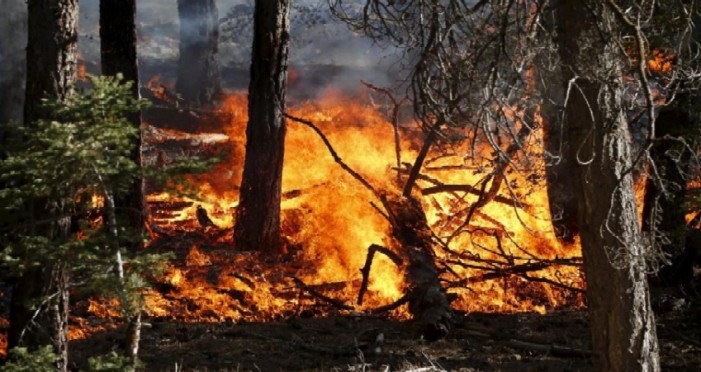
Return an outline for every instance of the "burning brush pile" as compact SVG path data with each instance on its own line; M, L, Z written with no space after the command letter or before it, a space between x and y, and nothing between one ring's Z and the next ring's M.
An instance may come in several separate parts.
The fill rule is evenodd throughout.
M540 134L536 127L525 140L528 170L506 168L501 179L489 179L490 174L481 164L494 155L465 138L431 146L420 174L410 175L410 167L423 145L424 135L413 120L401 120L400 107L380 103L376 91L368 90L366 97L350 98L329 89L316 102L301 102L290 106L283 177L282 220L285 253L277 257L236 250L232 229L243 165L248 104L244 93L229 95L212 116L180 111L190 124L149 126L145 135L145 160L157 164L167 164L181 154L207 156L223 153L224 159L205 174L188 177L197 195L178 196L151 187L148 202L154 239L149 249L176 253L164 277L156 280L147 297L147 316L189 322L265 321L293 316L319 316L341 312L378 313L401 319L412 317L411 285L406 272L417 270L410 256L419 253L440 276L438 285L453 309L468 312L539 312L583 306L583 281L579 244L558 241L553 231L545 186ZM409 177L416 177L413 195L418 205L401 204L398 197ZM109 319L108 306L90 302L88 313Z

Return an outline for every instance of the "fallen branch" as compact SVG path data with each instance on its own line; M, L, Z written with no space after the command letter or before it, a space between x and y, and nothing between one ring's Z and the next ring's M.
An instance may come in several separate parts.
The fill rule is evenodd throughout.
M371 310L371 313L376 314L387 312L395 309L409 302L410 298L410 294L406 293L400 298L396 301L390 304L376 308Z
M392 93L388 89L377 87L367 82L361 80L360 82L370 89L381 93L387 96L391 101L393 105L391 113L391 121L393 128L396 161L398 169L401 165L401 149L399 131L399 110L401 106L406 100L406 98L399 101L397 101ZM397 186L401 188L401 174L397 173Z
M368 249L366 260L364 267L360 270L363 276L361 287L358 295L357 302L358 305L362 305L363 301L363 297L367 289L368 284L369 280L369 276L371 268L375 253L378 252L382 253L398 266L402 266L402 259L395 253L387 248L376 244L372 244Z
M467 192L467 193L479 196L480 194L480 190L470 185L454 184L441 184L434 186L422 189L422 194L426 196L427 195L446 192ZM524 209L530 207L529 205L500 195L494 195L493 201L505 204L519 208Z
M300 289L307 292L308 294L342 310L354 310L354 307L345 304L343 301L329 297L323 294L312 288L301 280L293 276L290 277Z
M479 327L462 326L468 336L487 339L501 343L506 346L520 349L533 350L548 353L554 356L561 357L566 357L587 358L591 357L591 350L582 349L549 343L521 339L511 337L505 338L503 332L491 332Z
M374 194L378 199L382 199L379 192L366 180L357 172L354 170L343 161L334 149L328 139L319 128L310 121L293 116L285 112L283 115L287 118L291 120L304 125L314 130L324 143L336 163L350 175Z

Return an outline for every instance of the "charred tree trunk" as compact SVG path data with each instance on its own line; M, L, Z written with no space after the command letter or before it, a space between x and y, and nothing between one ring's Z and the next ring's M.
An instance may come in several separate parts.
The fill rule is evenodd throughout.
M566 109L570 159L573 163L573 187L578 203L578 218L587 284L587 293L594 369L598 371L659 371L659 352L654 317L651 307L647 281L645 257L647 249L639 228L633 187L631 139L621 105L623 88L621 58L613 41L616 30L614 15L607 5L594 1L568 1L560 0L555 6L558 29L557 45L563 65L562 72L565 84L572 79L577 86L572 90Z
M389 213L393 236L399 244L398 252L400 257L407 259L408 263L404 276L408 287L407 297L410 311L414 320L419 324L423 337L429 341L434 341L447 335L454 322L452 309L447 295L439 280L440 271L436 265L432 237L425 214L419 202L411 197L398 197L393 201L389 201L384 204Z
M217 59L219 35L219 20L218 11L215 0L178 0L178 8L180 23L180 56L178 68L176 89L186 102L195 106L207 107L212 106L215 100L221 93L221 87L219 67Z
M137 59L137 39L135 19L136 13L136 0L100 0L100 22L101 62L103 75L111 76L121 73L126 81L133 81L131 92L134 98L139 98L139 77ZM144 233L146 211L143 187L143 179L134 181L128 194L115 197L116 212L119 225L130 227L135 237L126 242L133 253L142 247L142 241L141 237ZM141 165L141 146L142 142L140 133L132 150L131 157L135 164ZM141 114L137 112L128 114L128 119L136 129L141 127Z
M51 113L44 111L41 107L41 98L62 100L72 93L77 71L77 38L78 0L29 0L28 5L28 34L26 91L24 113L25 125L30 126L39 119L50 118ZM59 260L50 260L41 267L28 267L13 289L8 337L8 347L23 346L33 349L43 345L52 345L58 356L57 369L67 371L68 270L65 264ZM47 205L46 201L38 200L27 208L35 213L29 220L30 234L43 235L50 239L61 239L66 237L70 229L70 218L64 217L66 213L61 205ZM29 304L31 300L41 300L38 312ZM38 217L49 220L41 224L36 221Z
M277 253L281 251L280 232L280 211L282 172L284 153L284 144L286 128L283 114L285 105L289 35L289 20L290 0L284 0L273 2L258 0L255 7L254 30L249 97L246 151L239 205L237 209L234 236L236 247L245 250L256 250Z

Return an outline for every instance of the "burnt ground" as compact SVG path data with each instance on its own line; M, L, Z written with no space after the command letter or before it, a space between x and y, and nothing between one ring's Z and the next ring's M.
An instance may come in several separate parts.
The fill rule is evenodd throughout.
M148 371L360 371L410 370L415 371L445 370L456 371L588 371L591 366L585 351L588 347L588 334L584 311L546 314L494 314L476 313L460 316L459 322L447 338L431 343L421 340L411 323L351 314L317 318L298 317L266 323L231 323L189 324L148 319L143 333L141 355ZM701 371L701 311L697 303L693 306L670 311L658 317L658 331L661 345L663 370ZM85 366L86 357L105 353L117 347L122 332L118 330L95 334L87 339L71 342L71 358L76 367Z
M282 312L277 318L264 322L224 319L218 323L187 323L176 321L185 315L172 313L169 317L146 318L142 336L140 357L145 364L143 371L464 371L591 371L586 310L560 310L543 315L532 313L457 313L455 327L446 338L432 343L422 340L419 332L411 322L338 310L312 296L305 311ZM697 276L685 293L670 289L653 290L661 350L663 370L686 371L701 371L701 274ZM72 368L84 370L87 365L87 358L118 350L125 331L118 329L93 333L85 339L72 341L70 347ZM240 273L266 270L246 255L233 254L220 243L199 246L211 260L210 268L221 269L225 262L233 262ZM151 247L177 253L173 265L185 269L191 244L203 241L204 236L193 233L162 240ZM73 315L83 315L86 322L104 323L106 319L93 318L77 305ZM274 261L269 266L280 272L291 264L279 266ZM200 305L192 300L185 308L197 310ZM191 271L189 275L209 277L210 273Z

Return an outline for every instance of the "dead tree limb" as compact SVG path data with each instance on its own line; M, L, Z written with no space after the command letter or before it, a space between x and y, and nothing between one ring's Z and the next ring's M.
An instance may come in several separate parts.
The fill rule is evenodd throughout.
M312 296L321 300L333 306L342 310L354 310L354 307L347 305L342 301L337 299L332 298L321 293L312 288L301 280L297 278L292 276L291 278L300 289L308 293Z
M395 153L397 168L401 168L401 148L399 130L399 110L404 102L406 100L397 101L393 94L388 89L377 87L367 82L361 80L361 83L370 89L383 94L391 101L393 106L392 108L390 117L393 128L394 136ZM397 173L397 187L401 187L401 174Z
M554 356L563 357L589 358L591 355L591 350L581 349L560 345L537 341L520 339L511 337L505 338L502 332L497 332L489 331L480 327L463 326L466 332L469 336L474 337L493 340L502 343L506 346L520 349L533 350L548 353Z
M515 152L521 149L523 141L531 134L531 127L523 124L516 136L515 140L504 152L500 152L495 168L482 182L478 199L471 207L465 220L461 226L447 239L446 243L449 244L461 230L469 224L474 212L482 208L489 202L495 199L501 186L506 178L505 172L507 167L511 164L511 158ZM491 182L489 189L487 191L487 185Z
M431 147L439 137L439 129L444 122L442 119L438 119L431 127L420 151L412 167L402 193L403 197L409 197L422 167L425 159Z
M371 310L372 313L377 314L378 314L390 311L395 309L409 302L410 298L409 293L405 294L396 301L390 304L376 308Z
M397 254L385 247L376 244L372 244L368 249L366 260L364 267L360 270L363 277L357 300L357 305L362 305L364 295L367 290L369 280L369 276L374 256L376 252L382 253L388 257L394 264L401 267L403 263L401 258Z
M426 196L427 195L446 192L466 192L470 194L476 195L480 196L480 190L475 187L470 185L456 184L438 184L438 185L422 189L422 194ZM495 195L493 198L493 201L505 204L516 207L522 209L530 207L528 204L518 202L516 200L499 195Z
M415 181L427 152L432 142L436 140L442 120L437 121L432 128L424 145L423 157L415 162L410 179L405 188L408 195L395 195L378 191L365 179L343 162L324 135L312 122L285 114L287 118L310 127L319 135L336 162L377 197L385 208L386 214L392 228L392 235L398 243L399 256L406 258L409 262L404 274L408 289L409 311L420 325L425 339L436 340L446 335L453 324L453 313L447 294L442 286L439 277L440 272L436 264L433 249L433 234L428 225L427 218L418 201L411 197L411 186Z
M291 120L304 125L312 129L316 133L324 143L336 163L350 175L374 194L378 199L382 199L380 193L366 180L357 172L350 167L342 160L333 147L328 139L319 128L310 121L293 116L285 112L283 115L287 118Z

